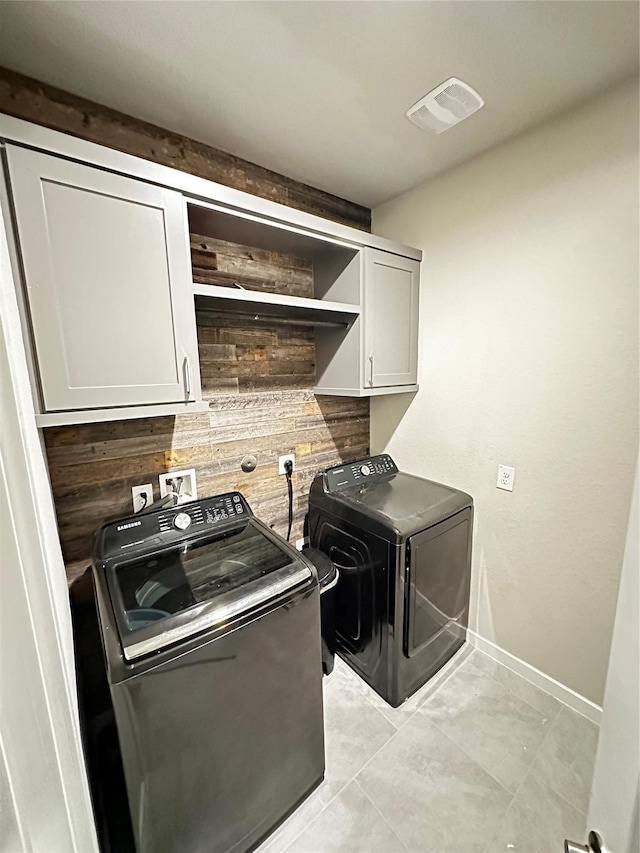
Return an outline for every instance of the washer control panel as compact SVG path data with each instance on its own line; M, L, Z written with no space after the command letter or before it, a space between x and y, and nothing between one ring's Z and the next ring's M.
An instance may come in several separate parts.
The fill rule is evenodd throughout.
M392 458L387 454L382 454L367 459L327 469L324 476L325 488L326 492L335 492L358 485L388 477L397 473L398 469Z
M177 506L168 511L161 511L158 515L158 523L160 532L165 532L173 529L181 531L185 531L192 526L196 529L245 516L251 513L247 503L239 492L231 492L211 498L191 502Z
M252 512L245 498L238 492L232 492L146 513L142 513L107 524L99 532L96 542L96 555L100 554L100 559L106 559L110 556L124 553L130 549L135 552L156 548L162 543L171 543L210 530L222 525L243 522L252 516Z

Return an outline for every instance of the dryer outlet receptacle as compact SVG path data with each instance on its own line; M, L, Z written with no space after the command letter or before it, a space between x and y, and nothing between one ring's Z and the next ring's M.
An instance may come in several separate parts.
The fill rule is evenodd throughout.
M282 475L286 474L285 463L287 461L291 461L292 466L291 471L295 470L295 453L279 456L278 463L278 473Z

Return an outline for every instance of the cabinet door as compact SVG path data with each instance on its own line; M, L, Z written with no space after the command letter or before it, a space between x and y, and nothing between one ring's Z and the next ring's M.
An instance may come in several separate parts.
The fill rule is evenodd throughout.
M419 262L371 248L365 248L364 288L365 340L364 388L415 384L417 379L418 313Z
M9 145L6 152L44 408L47 412L181 402L195 399L194 390L199 387L196 332L184 203L181 194L84 165Z

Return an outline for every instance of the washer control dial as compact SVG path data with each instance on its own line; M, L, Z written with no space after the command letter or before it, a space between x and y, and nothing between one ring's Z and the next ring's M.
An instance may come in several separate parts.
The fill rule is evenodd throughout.
M360 467L360 473L364 476L368 476L372 473L372 469L367 465L365 464Z
M174 526L176 529L184 531L191 525L192 521L190 515L184 512L179 512L175 517L173 521Z

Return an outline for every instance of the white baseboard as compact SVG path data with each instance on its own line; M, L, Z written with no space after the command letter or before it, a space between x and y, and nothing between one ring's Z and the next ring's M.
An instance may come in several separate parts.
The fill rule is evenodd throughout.
M477 649L527 680L534 685L552 696L573 710L599 725L602 713L602 708L571 689L490 641L469 629L467 633L468 642Z

